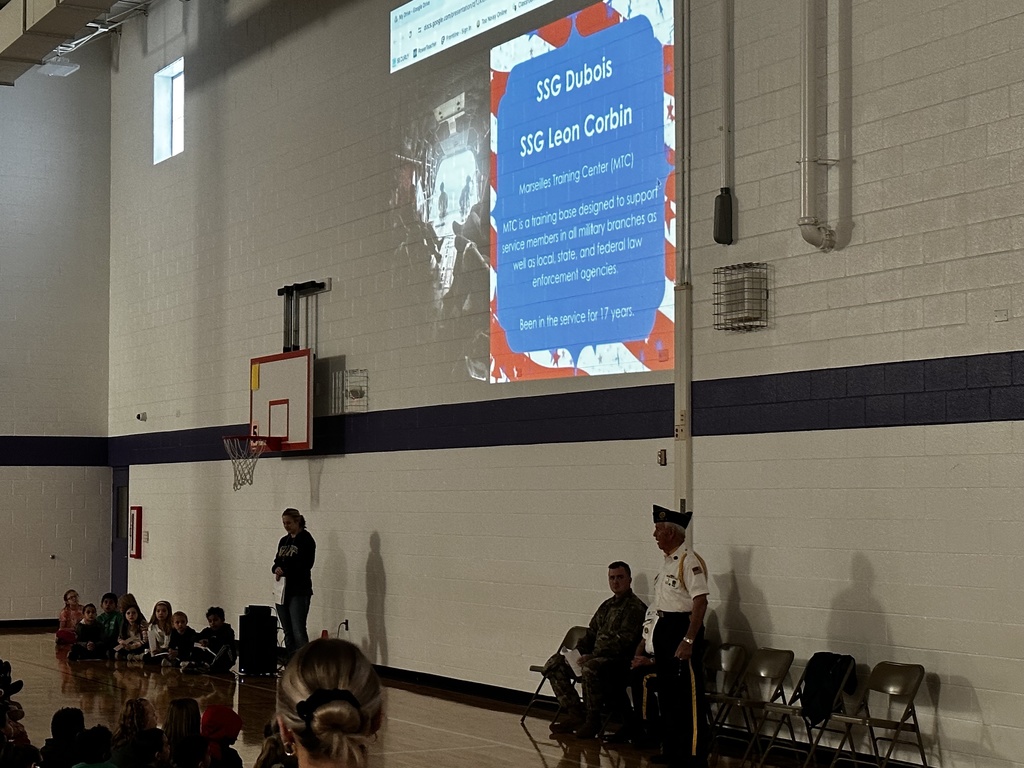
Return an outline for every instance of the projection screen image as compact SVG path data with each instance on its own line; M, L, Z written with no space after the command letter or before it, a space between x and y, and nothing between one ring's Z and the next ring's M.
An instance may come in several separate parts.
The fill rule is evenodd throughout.
M669 370L673 367L673 292L675 276L675 165L674 30L672 3L614 0L598 4L491 49L491 133L492 235L490 245L491 308L489 381L497 383L574 376Z

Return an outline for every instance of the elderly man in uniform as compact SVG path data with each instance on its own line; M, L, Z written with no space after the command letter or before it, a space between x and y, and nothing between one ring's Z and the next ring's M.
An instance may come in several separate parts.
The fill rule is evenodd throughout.
M664 563L655 579L653 607L658 615L652 635L662 721L665 725L662 735L663 751L651 759L651 763L668 765L674 768L706 768L710 734L702 663L705 650L705 633L703 621L708 605L707 567L701 557L683 546L686 538L685 530L693 513L680 513L654 505L654 537L664 556ZM643 655L644 646L642 641L636 652L638 658Z
M545 663L545 672L560 704L569 714L568 719L551 725L552 733L574 733L578 738L595 738L601 730L601 711L606 700L617 695L624 696L630 656L640 634L647 606L631 590L631 570L625 562L617 561L608 565L608 582L613 596L603 602L591 620L586 637L577 645L582 669L583 705L574 686L575 675L562 653L556 653Z

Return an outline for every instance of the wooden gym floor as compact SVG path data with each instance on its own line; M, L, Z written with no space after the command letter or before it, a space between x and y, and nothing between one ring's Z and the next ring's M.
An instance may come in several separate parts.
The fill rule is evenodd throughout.
M612 749L598 741L549 736L549 712L540 711L520 726L521 708L407 685L389 685L386 692L386 723L371 752L370 766L395 768L577 768L581 766L606 766L610 768L647 768L651 752L626 747ZM66 650L56 650L50 631L0 629L0 658L11 662L15 679L24 679L24 689L15 698L26 712L23 722L34 745L41 746L49 734L50 717L59 707L74 706L83 709L87 726L103 724L113 729L124 699L143 696L151 700L162 720L171 699L182 697L197 698L202 709L211 704L227 704L237 709L245 725L236 747L247 767L254 763L263 742L263 727L274 711L276 679L255 677L238 680L228 675L206 676L183 675L177 670L118 662L92 661L66 662ZM721 759L718 768L738 765L738 760Z

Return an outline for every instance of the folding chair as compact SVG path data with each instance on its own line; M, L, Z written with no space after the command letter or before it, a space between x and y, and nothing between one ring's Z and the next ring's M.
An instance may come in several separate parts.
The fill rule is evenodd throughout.
M723 697L717 719L723 726L734 710L739 709L743 717L746 734L739 736L729 734L721 727L713 734L712 749L721 738L746 740L746 748L741 761L742 766L757 746L759 733L756 726L760 721L759 716L765 705L771 702L786 703L784 684L794 658L793 651L768 648L760 648L753 653L742 677L742 681L734 695Z
M574 626L568 630L559 647L559 652L563 649L570 650L574 650L578 644L586 635L589 630L588 627L578 626ZM542 676L537 688L527 705L521 717L520 723L523 724L529 712L532 707L540 697L540 692L544 684L547 680L544 665L531 665L529 669L532 672L540 673ZM557 719L561 711L560 703L553 719Z
M871 671L866 688L852 715L836 714L829 719L829 725L842 726L843 737L835 752L830 768L841 758L850 762L873 765L877 768L885 768L889 763L897 743L911 743L902 737L912 735L919 752L923 768L928 768L923 742L914 704L914 700L925 675L925 671L922 665L891 662L879 662ZM871 744L873 760L869 761L857 756L855 749L853 726L866 727ZM873 694L877 700L874 708L877 714L880 703L884 704L884 717L870 714L869 703ZM879 742L889 741L889 747L883 756L878 749ZM880 736L876 731L892 731L892 736Z
M723 714L727 714L726 703L730 698L734 698L741 683L747 657L746 649L741 645L726 643L709 650L704 659L706 693L712 737L721 729L724 723Z
M812 656L795 687L788 704L781 702L770 702L765 705L756 729L759 734L769 722L775 722L775 727L763 752L757 768L764 768L769 752L774 748L806 755L805 767L812 762L814 752L826 728L829 717L835 712L844 713L844 691L849 687L852 675L855 687L855 661L853 657L820 651ZM807 738L806 746L797 742L792 722L797 718L802 720ZM789 743L779 742L779 736L784 725L790 733ZM815 728L818 732L814 738Z

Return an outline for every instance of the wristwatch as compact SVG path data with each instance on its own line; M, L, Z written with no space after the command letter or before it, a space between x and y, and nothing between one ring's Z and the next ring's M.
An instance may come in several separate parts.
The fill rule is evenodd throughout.
M684 636L683 641L692 646L694 641L688 637Z

